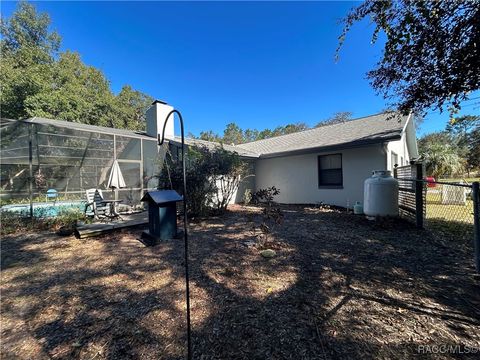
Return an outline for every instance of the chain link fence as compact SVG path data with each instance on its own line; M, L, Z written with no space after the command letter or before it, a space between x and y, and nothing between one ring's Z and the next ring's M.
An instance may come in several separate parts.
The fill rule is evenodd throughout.
M449 226L453 230L457 230L461 235L468 236L473 233L474 217L474 211L473 192L472 185L448 183L428 181L426 184L426 226L440 226L438 225Z
M479 183L451 182L436 181L430 178L424 179L424 170L422 164L414 164L395 168L394 174L399 182L399 204L400 216L416 222L417 227L431 229L441 233L445 236L459 241L463 241L474 244L475 260L477 272L480 272L480 204Z

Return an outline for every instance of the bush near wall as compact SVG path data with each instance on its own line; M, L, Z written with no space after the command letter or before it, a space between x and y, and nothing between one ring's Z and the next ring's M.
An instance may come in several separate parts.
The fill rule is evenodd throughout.
M246 163L234 152L229 152L220 147L213 149L208 148L204 146L189 146L186 156L187 195L187 210L190 216L204 216L225 211L241 180L246 174L248 167ZM172 155L168 150L165 161L165 165L159 177L159 189L175 189L178 193L183 194L183 176L181 159Z
M78 221L89 222L84 213L80 211L69 209L71 210L62 211L57 217L38 217L28 218L22 217L17 214L6 212L0 212L0 235L4 236L5 235L20 232L49 231L66 234L72 234Z

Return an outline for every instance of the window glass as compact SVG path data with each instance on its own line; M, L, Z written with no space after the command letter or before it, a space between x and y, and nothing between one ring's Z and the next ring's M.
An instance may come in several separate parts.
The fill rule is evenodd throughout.
M341 162L341 154L337 154L335 155L320 156L321 169L325 170L330 169L338 169L342 167Z
M342 154L333 154L331 155L324 155L318 157L318 172L319 186L324 186L328 185L341 186L343 185L342 162Z
M331 170L323 170L322 172L321 179L324 185L332 184L337 185L341 185L342 183L342 174L340 169L333 169Z

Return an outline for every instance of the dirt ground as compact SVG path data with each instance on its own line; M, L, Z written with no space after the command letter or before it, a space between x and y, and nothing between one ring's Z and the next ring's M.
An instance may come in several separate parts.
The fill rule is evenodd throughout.
M399 220L372 224L362 217L334 210L290 206L285 208L285 222L274 235L277 255L271 259L261 257L257 248L249 242L254 238L247 223L248 214L257 213L259 209L236 206L226 215L191 223L190 235L192 335L194 359L334 359L477 358L480 350L480 281L474 274L471 244L464 240L435 235ZM82 240L45 233L8 236L1 240L2 268L1 359L180 359L185 357L185 339L183 240L170 240L154 247L145 247L139 240L141 228Z

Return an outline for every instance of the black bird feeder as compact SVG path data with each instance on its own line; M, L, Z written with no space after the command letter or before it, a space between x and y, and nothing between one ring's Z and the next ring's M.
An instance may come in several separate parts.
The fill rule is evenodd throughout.
M158 190L147 192L141 200L148 203L149 230L142 232L142 237L148 245L154 245L161 240L166 240L175 238L177 235L176 203L184 199L174 190Z

